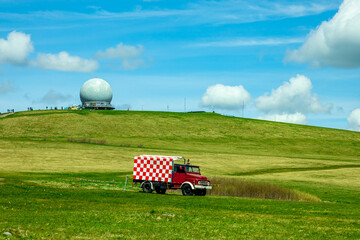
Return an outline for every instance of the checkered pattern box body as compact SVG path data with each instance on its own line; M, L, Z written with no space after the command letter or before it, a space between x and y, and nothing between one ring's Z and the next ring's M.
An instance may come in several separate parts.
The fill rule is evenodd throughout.
M134 158L134 166L133 179L136 180L160 181L163 182L172 182L172 175L173 161L179 157L157 156L145 155L141 155Z

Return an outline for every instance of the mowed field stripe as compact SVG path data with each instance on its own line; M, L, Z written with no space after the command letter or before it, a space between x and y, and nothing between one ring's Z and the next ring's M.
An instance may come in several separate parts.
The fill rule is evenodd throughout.
M248 176L259 175L275 173L284 173L293 172L312 171L332 170L338 169L355 168L360 168L360 165L334 165L330 166L313 167L305 168L275 168L258 170L247 172L240 172L229 175L236 176Z

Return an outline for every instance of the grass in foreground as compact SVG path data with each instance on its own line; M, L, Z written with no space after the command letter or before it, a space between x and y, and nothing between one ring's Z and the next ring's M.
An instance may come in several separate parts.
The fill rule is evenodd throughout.
M11 179L7 178L4 184L0 184L0 232L12 232L13 238L44 239L123 239L240 239L283 239L291 237L295 239L356 239L360 237L360 208L358 204L338 204L246 199L242 198L218 197L209 196L205 197L186 197L175 195L146 194L138 192L127 192L108 190L54 188L41 186L30 182L22 182L23 176L12 175Z

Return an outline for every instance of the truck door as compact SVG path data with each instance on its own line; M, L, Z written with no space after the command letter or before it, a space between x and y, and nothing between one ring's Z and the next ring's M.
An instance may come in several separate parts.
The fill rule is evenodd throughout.
M174 166L173 179L173 183L175 186L175 187L182 184L185 180L185 167L181 165L176 165Z

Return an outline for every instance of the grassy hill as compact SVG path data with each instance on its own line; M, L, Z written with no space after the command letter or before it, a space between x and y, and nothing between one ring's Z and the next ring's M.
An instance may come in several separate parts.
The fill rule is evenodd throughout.
M79 236L85 238L109 238L114 237L141 238L148 234L156 239L163 233L174 238L192 238L191 234L185 233L180 227L187 222L193 224L203 220L202 229L194 238L203 238L207 236L233 238L237 232L242 232L246 238L286 238L291 235L297 238L360 238L360 226L360 133L348 131L224 116L211 113L183 113L116 111L35 111L17 113L0 119L0 178L6 178L0 185L0 205L6 213L8 220L0 220L0 230L7 231L11 228L16 236L25 237L27 229L32 237L59 238ZM172 196L145 195L134 193L119 193L110 189L82 189L78 191L74 188L74 176L107 180L120 179L131 174L133 163L131 158L140 154L180 155L191 159L192 163L201 166L202 174L210 177L217 176L278 185L313 195L323 201L319 203L306 203L207 196L203 199ZM107 221L104 229L94 223L82 225L74 222L82 216L92 222L96 213L102 223L107 217L120 218L113 215L114 210L127 220L117 227L127 226L127 230L115 236L107 233L117 232L116 226ZM51 222L41 233L41 225L52 219L51 213L58 215L68 213L68 217L61 216L82 230L67 229L63 220L54 221L64 230L55 230ZM151 227L146 225L158 220L166 226L180 225L166 234L160 227L152 226L160 232L151 235ZM216 223L226 216L226 233L215 229L222 227ZM40 211L39 224L31 223L30 218L36 211ZM135 221L147 230L136 232L130 225ZM50 209L65 206L69 210L56 212ZM75 209L71 206L81 203L89 206ZM42 211L36 203L44 203L46 210ZM10 211L13 206L17 213L22 213L22 218ZM25 212L22 206L25 201L30 206ZM211 216L211 210L218 212L221 216ZM171 213L182 218L173 218ZM334 229L328 229L333 223ZM53 232L60 234L56 237Z
M259 155L299 157L309 156L313 158L340 157L347 159L359 160L360 156L358 149L360 146L359 133L347 131L264 121L223 116L218 114L206 113L180 113L154 112L100 111L96 112L84 111L36 111L18 113L3 119L0 124L1 133L0 137L7 139L22 140L42 140L46 139L60 141L65 141L69 138L81 139L86 138L97 140L104 140L111 145L127 145L135 146L142 145L149 148L156 148L180 151L191 151Z

